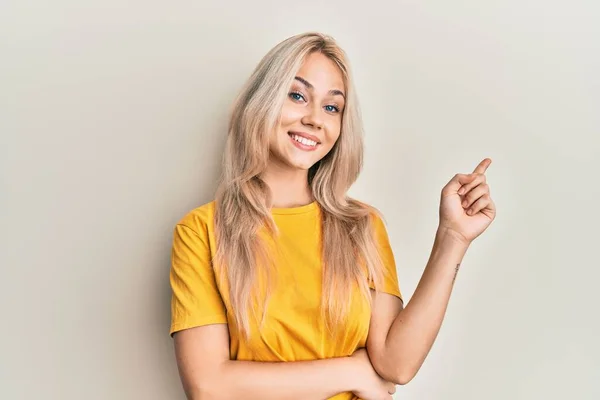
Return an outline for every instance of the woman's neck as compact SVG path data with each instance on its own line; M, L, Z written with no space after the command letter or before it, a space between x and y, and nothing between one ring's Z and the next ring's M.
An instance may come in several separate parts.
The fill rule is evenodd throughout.
M270 165L260 176L261 180L267 184L271 192L271 207L276 208L284 208L297 207L311 203L313 200L311 188L308 184L308 172L307 170L278 167L274 165Z

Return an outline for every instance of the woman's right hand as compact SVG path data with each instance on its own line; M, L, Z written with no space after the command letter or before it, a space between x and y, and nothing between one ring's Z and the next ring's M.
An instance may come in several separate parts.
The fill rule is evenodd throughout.
M374 370L365 348L361 348L354 352L351 357L356 360L358 366L359 374L357 378L358 389L352 392L361 399L366 400L392 400L392 394L395 393L396 385L381 378L378 373Z

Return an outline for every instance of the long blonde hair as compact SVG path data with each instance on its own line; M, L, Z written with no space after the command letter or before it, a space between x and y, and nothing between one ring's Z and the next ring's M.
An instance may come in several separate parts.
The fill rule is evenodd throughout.
M347 196L347 191L361 172L363 157L363 129L356 94L345 53L330 36L311 32L290 37L272 48L260 62L236 99L231 115L223 164L223 174L216 196L215 225L217 249L214 265L219 267L226 276L229 286L229 297L234 319L242 335L249 338L249 313L255 316L262 307L263 322L270 289L262 297L254 287L260 272L273 272L274 267L269 256L269 245L258 233L264 230L274 238L279 233L270 211L270 190L258 176L266 169L269 158L268 136L278 127L281 110L295 75L308 55L318 51L335 62L343 74L346 90L346 104L343 112L340 136L331 151L322 159L309 169L308 180L314 199L320 205L322 220L323 289L321 310L330 334L341 323L348 312L352 289L357 285L365 299L371 304L369 282L373 282L376 289L382 284L383 267L374 236L372 221L374 215L381 216L376 209Z

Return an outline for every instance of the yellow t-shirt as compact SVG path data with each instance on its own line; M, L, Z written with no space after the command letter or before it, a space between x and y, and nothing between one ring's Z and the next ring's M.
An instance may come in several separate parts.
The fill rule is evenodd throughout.
M328 338L320 312L322 281L322 270L320 249L321 231L320 208L316 202L303 206L291 208L275 208L271 211L280 233L276 244L280 250L276 255L276 284L271 293L264 326L261 331L256 330L256 324L251 324L251 338L248 344L235 330L229 303L228 288L225 282L221 282L211 263L216 251L214 224L215 201L191 210L178 222L174 231L170 280L172 291L171 311L172 315L170 333L189 328L216 323L228 323L230 331L230 358L234 360L265 361L299 361L348 356L366 345L370 319L370 310L361 295L352 296L351 310L344 327L336 332L334 339ZM401 298L394 258L385 227L380 218L375 218L376 237L386 270L383 291ZM331 397L336 400L357 399L350 391Z

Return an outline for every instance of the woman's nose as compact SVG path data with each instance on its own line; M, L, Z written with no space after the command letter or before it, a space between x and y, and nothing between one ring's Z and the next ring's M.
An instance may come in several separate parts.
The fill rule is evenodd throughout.
M308 107L307 106L307 111L302 119L302 124L311 126L315 129L322 129L323 123L322 115L321 114L322 111L319 105L313 105Z

